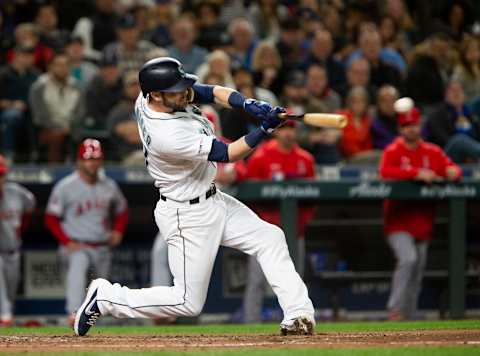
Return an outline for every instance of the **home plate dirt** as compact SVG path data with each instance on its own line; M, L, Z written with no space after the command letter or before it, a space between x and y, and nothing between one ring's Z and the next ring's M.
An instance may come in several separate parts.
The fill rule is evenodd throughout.
M68 351L121 351L134 350L138 351L171 350L201 350L231 348L335 348L386 347L425 346L446 347L476 345L480 346L480 330L423 330L421 331L374 332L342 333L321 333L308 337L301 336L283 337L278 335L258 334L230 334L220 335L216 334L164 335L153 336L139 335L128 336L124 335L105 335L93 333L87 337L41 335L29 336L0 336L0 352L20 352L27 351L46 352L53 351L57 352Z

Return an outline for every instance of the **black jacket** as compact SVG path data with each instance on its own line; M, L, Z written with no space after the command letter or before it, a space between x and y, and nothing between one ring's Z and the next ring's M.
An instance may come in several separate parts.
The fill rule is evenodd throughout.
M455 123L457 119L457 115L450 105L443 103L428 116L424 133L427 140L436 144L443 148L444 148L449 139L456 133ZM478 118L472 114L470 110L466 107L464 111L464 116L469 120L472 125L472 135L476 140L480 140L480 128Z

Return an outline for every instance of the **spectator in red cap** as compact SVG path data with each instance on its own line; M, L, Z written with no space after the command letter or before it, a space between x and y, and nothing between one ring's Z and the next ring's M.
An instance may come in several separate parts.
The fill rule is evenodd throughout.
M433 224L435 208L434 203L430 201L400 201L384 200L384 230L388 243L394 254L397 262L392 281L392 287L387 306L392 320L410 319L415 316L418 296L421 289L421 284L423 273L426 263L428 244L432 237ZM455 181L460 179L462 174L461 169L451 161L439 146L421 140L420 113L415 107L405 112L398 114L398 124L400 136L385 148L380 165L380 174L383 179L396 180L414 180L424 182L428 184L440 180Z
M313 179L315 175L314 159L312 155L300 147L297 142L297 126L295 121L287 121L284 125L279 127L274 133L274 139L265 143L258 149L247 162L247 179L254 180L281 181L296 179ZM260 266L254 258L249 258L247 286L244 297L244 321L247 323L260 322L262 303L265 291L265 279ZM298 215L298 250L297 261L305 261L304 232L307 224L313 216L314 208L303 203ZM264 220L275 225L280 225L280 213L277 206L269 204L259 204L254 207L254 211ZM297 268L299 275L303 274L303 264L299 264Z
M6 181L6 175L8 172L8 166L5 158L0 155L0 229L1 233L0 238L0 328L3 326L12 326L13 322L13 316L16 292L21 276L20 260L21 236L29 224L31 215L35 207L35 199L32 193L22 186L13 182Z
M69 315L69 323L73 325L75 311L80 305L84 295L78 291L85 291L87 284L87 272L92 267L96 276L104 278L108 277L111 263L111 248L118 246L121 242L128 220L128 208L126 199L115 182L100 173L103 163L104 154L100 142L94 139L86 139L79 145L77 153L77 170L55 184L48 202L45 215L45 224L60 245L59 253L66 275L66 310Z

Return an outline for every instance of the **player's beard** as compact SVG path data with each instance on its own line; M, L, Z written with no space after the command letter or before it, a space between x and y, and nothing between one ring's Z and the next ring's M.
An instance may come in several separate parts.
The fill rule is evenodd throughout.
M171 109L175 112L176 111L184 111L187 105L187 96L186 94L181 97L181 98L174 100L168 99L164 94L163 99L163 105Z

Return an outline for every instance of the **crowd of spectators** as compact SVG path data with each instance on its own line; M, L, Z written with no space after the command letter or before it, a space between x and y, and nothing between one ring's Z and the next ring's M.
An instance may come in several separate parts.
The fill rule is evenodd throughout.
M347 116L349 125L341 132L329 129L298 127L300 145L314 155L317 165L336 164L340 162L372 163L377 161L383 148L397 136L396 114L392 105L398 97L412 97L422 116L423 138L442 146L455 162L476 162L480 156L480 128L476 119L480 114L480 23L474 21L480 7L475 1L451 0L417 2L406 0L244 0L73 0L69 1L7 0L0 3L0 150L10 161L61 163L72 159L72 147L86 137L99 138L107 148L107 159L128 164L141 163L140 142L133 116L133 105L139 90L136 72L147 59L166 55L179 59L187 71L198 75L202 82L234 87L244 95L286 107L289 112L341 112ZM209 108L217 118L224 137L230 141L238 138L259 124L244 113L213 107Z

